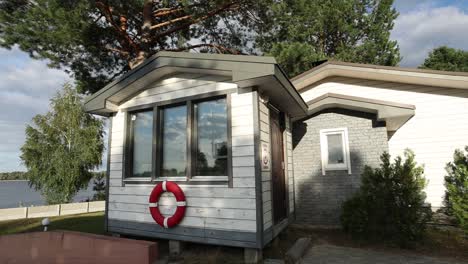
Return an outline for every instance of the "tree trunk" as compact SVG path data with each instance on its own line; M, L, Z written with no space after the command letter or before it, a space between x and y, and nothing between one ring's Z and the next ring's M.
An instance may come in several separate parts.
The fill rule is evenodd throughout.
M142 30L141 49L138 53L135 59L129 63L130 68L135 68L145 60L148 56L150 50L151 38L151 34L152 18L153 20L152 13L152 9L153 5L159 5L159 1L155 1L153 4L153 0L145 0L143 8L143 21Z

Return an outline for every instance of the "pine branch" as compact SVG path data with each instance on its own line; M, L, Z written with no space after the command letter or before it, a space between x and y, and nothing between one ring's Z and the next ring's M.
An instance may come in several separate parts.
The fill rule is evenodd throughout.
M99 0L96 4L96 5L99 10L106 19L106 20L120 35L123 38L124 42L121 42L122 46L127 46L133 48L136 52L140 50L138 46L133 40L127 33L126 30L123 30L124 28L126 29L126 24L127 22L125 17L121 15L120 19L121 25L119 25L114 21L113 17L112 8L108 5L100 1ZM122 22L122 21L122 17L124 17L126 21Z
M181 51L194 49L204 47L208 47L213 48L219 53L224 54L222 53L227 53L236 55L240 55L243 54L239 51L234 49L232 49L219 45L215 44L203 43L205 44L200 44L192 45L184 47L172 49L165 49L165 51L172 51L179 52Z
M166 36L183 29L189 27L189 26L200 22L214 16L227 10L233 7L238 4L239 4L239 1L235 1L223 5L220 7L209 12L205 15L195 19L193 19L181 25L167 30L163 32L156 35L155 38L160 38Z
M177 18L167 21L151 26L150 29L152 30L165 26L173 24L180 21L192 18L192 16L191 15L187 15L182 17Z
M106 49L110 51L118 53L124 56L124 57L128 57L129 56L129 52L124 50L119 49L108 46L105 46Z

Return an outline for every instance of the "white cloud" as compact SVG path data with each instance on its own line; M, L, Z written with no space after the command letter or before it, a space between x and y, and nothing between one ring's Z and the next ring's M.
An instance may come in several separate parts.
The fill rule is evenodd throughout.
M30 123L33 116L45 113L48 109L49 100L61 87L69 78L63 71L51 69L47 67L45 62L30 59L27 54L20 51L16 48L11 49L13 50L0 49L0 142L0 171L24 170L19 157L20 153L20 148L24 142L25 136L24 132L26 124Z
M31 119L38 114L43 114L49 110L49 100L53 96L60 90L64 83L71 80L67 74L60 70L47 68L46 62L42 61L33 60L25 53L16 48L9 50L0 48L0 172L4 171L25 170L20 159L20 148L24 144L25 136L25 128L27 124L31 124ZM103 163L105 166L107 159L107 151L103 156ZM104 138L105 145L107 143L107 134ZM107 131L107 124L104 129Z
M433 7L430 5L423 5L412 11L407 13L403 13L396 19L394 29L392 33L392 38L398 40L403 58L400 66L416 67L423 63L429 51L436 47L443 45L456 48L464 49L468 49L468 34L466 34L468 27L468 14L458 7L448 6L450 7Z

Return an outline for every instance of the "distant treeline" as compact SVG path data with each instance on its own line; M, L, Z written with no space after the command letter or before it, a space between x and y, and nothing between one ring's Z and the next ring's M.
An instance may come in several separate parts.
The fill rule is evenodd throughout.
M26 180L26 172L19 171L15 171L13 172L1 172L0 175L0 180Z
M0 180L27 180L26 173L26 172L19 171L15 171L13 172L0 172ZM100 174L106 175L105 174L105 172L93 172L94 176L94 178Z

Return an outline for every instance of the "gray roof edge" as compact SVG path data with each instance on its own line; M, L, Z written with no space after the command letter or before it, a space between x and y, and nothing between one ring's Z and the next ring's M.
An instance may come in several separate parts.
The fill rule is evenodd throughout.
M335 98L347 100L360 102L374 104L383 105L393 107L401 108L411 110L415 110L416 108L414 105L398 103L389 101L380 100L361 97L352 96L340 94L332 93L326 93L307 102L308 105L318 102L327 98Z
M286 81L286 83L281 82L282 81L278 78L277 77L278 81L282 83L282 85L286 88L293 98L295 98L298 103L302 105L300 106L305 110L303 111L307 112L307 108L308 104L305 102L303 98L299 92L292 83L283 69L278 65L275 66L275 67L284 78ZM275 75L277 74L275 70ZM291 89L288 89L288 85L289 87Z
M320 69L330 65L346 66L358 68L376 69L385 70L391 70L395 71L408 72L421 73L442 75L468 77L468 72L455 72L449 71L435 70L415 68L404 67L392 66L386 66L370 64L357 63L345 62L333 60L329 60L298 75L290 79L294 82L310 74L312 74Z
M142 63L135 68L127 72L123 75L114 80L93 94L85 98L85 104L95 99L101 94L115 85L142 69L149 64L155 60L161 57L166 57L182 59L188 59L211 60L224 61L252 63L273 64L277 64L276 60L272 57L259 56L247 55L238 55L218 54L198 53L180 52L160 51L147 59Z
M217 54L205 53L176 52L166 51L161 51L149 58L165 57L178 58L194 59L213 60L241 62L259 63L272 64L277 64L276 60L272 57L268 56L246 55Z

